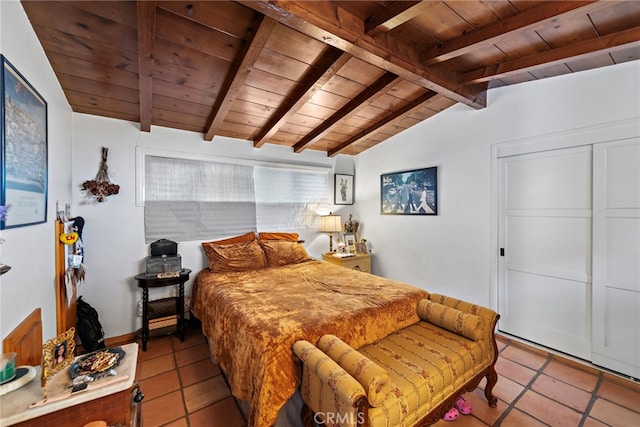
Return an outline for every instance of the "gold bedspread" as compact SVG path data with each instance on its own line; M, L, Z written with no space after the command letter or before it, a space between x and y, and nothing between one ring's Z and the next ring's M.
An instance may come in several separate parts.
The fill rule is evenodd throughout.
M206 268L197 275L192 294L193 312L201 320L204 334L208 337L211 354L226 373L234 396L249 402L249 426L273 426L280 407L292 396L299 385L300 369L292 349L293 342L302 339L314 343L325 334L336 335L355 348L372 343L395 331L419 321L416 309L418 301L429 294L424 290L384 278L351 270L321 261L312 260L280 267L229 273L213 273Z

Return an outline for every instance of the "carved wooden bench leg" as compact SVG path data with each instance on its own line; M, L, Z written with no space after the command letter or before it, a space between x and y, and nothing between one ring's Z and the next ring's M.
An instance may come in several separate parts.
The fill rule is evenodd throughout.
M488 368L486 376L487 381L484 392L486 398L490 407L497 407L497 398L491 393L496 384L498 380L498 375L493 364Z

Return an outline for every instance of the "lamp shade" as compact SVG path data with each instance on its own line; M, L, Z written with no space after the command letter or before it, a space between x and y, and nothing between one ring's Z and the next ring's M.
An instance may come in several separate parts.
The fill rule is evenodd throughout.
M330 214L326 215L320 217L320 221L321 231L324 232L331 233L336 232L340 232L342 228L341 217L342 216Z

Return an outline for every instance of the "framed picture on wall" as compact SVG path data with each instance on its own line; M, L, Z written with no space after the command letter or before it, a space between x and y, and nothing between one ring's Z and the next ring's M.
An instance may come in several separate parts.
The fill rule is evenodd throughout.
M5 206L8 211L5 220L0 223L0 228L11 228L46 222L47 206L47 168L48 156L47 103L42 97L6 58L0 54L2 64L0 82L2 89L1 111L2 129L2 160L1 193L0 205Z
M354 175L336 174L334 176L334 205L352 205L354 202Z
M381 175L381 206L380 210L382 215L437 215L438 202L437 183L437 167L419 169L389 173Z

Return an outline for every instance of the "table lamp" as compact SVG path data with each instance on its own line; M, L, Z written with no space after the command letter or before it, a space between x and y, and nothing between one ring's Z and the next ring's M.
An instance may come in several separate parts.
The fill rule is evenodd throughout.
M340 215L335 215L330 213L329 215L325 215L320 217L321 223L321 231L328 233L329 237L329 253L333 253L333 233L340 232L342 228L341 217Z

